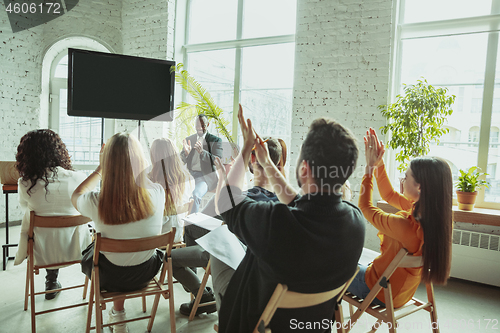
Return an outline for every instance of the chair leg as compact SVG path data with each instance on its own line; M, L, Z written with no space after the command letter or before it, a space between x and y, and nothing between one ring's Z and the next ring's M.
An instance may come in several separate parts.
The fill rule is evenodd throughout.
M144 296L142 296L142 310L145 314L146 310L146 297Z
M84 288L83 289L83 294L82 298L85 299L87 294L88 284L89 279L88 276L85 276Z
M210 274L210 261L205 269L205 272L201 282L200 287L199 289L188 320L191 321L193 320L195 316L201 300L202 295L208 280L208 278Z
M30 296L31 316L31 321L32 333L36 333L35 309L35 296L34 298L35 292L34 280L33 269L33 262L31 259L28 263L28 269L30 273Z
M387 286L384 290L384 294L386 302L386 314L387 318L386 322L388 323L389 327L389 332L392 333L396 333L396 324L394 310L392 299L392 290L390 282L387 282Z
M94 302L94 284L92 279L90 287L89 301L88 304L87 316L86 333L89 333L90 331L91 323L92 313Z
M28 303L29 292L30 276L29 265L28 263L26 270L26 279L25 294L24 311L28 310L27 309Z
M168 281L169 297L169 303L170 321L170 325L171 327L170 332L172 333L176 333L175 311L174 299L173 288L172 264L172 260L169 256L168 261L168 268L167 277Z
M372 329L367 333L375 333L378 329L382 325L383 321L382 319L378 319L372 327Z
M346 330L344 329L343 316L343 311L342 304L338 304L338 302L335 311L335 318L337 329L337 333L346 333Z
M155 297L150 317L147 328L147 332L151 332L158 306L160 298L160 294L156 294ZM143 295L143 300L145 303L145 298Z
M430 312L431 321L431 325L433 332L434 333L439 333L439 325L438 321L436 305L433 287L432 283L427 283L426 286L428 301L428 302L432 303L432 308Z

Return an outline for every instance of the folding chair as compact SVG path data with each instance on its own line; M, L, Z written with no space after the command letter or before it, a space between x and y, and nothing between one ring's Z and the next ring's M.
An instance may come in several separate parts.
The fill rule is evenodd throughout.
M402 248L395 257L386 269L373 288L364 300L360 299L351 293L346 293L343 298L350 306L350 319L346 325L342 325L346 332L350 331L361 315L365 312L377 318L377 322L373 326L371 332L375 332L383 323L387 323L390 333L395 333L398 320L420 310L424 309L430 313L431 321L431 327L434 333L439 333L438 322L433 287L432 283L426 283L428 302L423 302L415 298L413 298L407 303L401 307L394 309L392 298L392 290L389 280L397 268L415 268L423 266L423 260L421 256L414 256L408 253L406 249ZM383 288L386 302L386 307L371 304L375 298ZM358 308L356 312L352 311L354 306ZM340 317L341 322L344 320Z
M147 331L151 331L159 303L160 295L169 300L170 320L170 332L176 333L173 291L172 262L170 254L176 229L172 229L175 230L167 233L156 236L143 238L122 240L112 239L102 237L100 233L96 233L94 251L94 264L92 272L90 295L88 305L86 332L88 333L91 329L95 329L99 333L103 327L145 319L149 319ZM102 251L118 253L146 251L166 246L166 250L161 271L159 278L155 277L151 280L147 287L139 290L127 292L111 292L101 291L99 276L99 252ZM102 311L106 309L106 303L119 299L142 298L143 312L146 312L145 296L155 295L155 297L150 315L112 323L103 324ZM95 327L91 327L92 308L95 301L96 323ZM165 276L167 276L168 282L168 289L164 287Z
M304 308L320 304L332 299L338 295L340 297L336 304L339 304L343 295L352 281L359 271L358 267L352 277L345 283L339 287L332 290L320 293L314 293L308 294L289 291L287 285L278 283L278 284L262 314L258 321L253 333L271 333L271 329L268 326L275 312L279 308L289 309L298 308Z
M209 277L211 273L211 269L210 267L211 263L209 258L208 265L204 268L205 272L201 282L199 290L195 299L195 301L188 320L191 321L193 320L196 314L198 307L202 307L210 305L216 304L216 301L214 301L203 303L200 304L201 299Z
M88 279L86 276L84 284L40 292L35 292L34 275L39 273L39 269L53 269L81 263L81 259L73 261L54 263L47 265L35 265L34 260L34 227L43 228L59 228L74 227L86 224L92 220L83 216L37 216L32 210L30 213L30 222L28 234L28 256L24 308L26 312L28 305L28 299L30 296L31 320L32 333L36 333L36 323L35 316L47 313L71 308L88 304L85 302L80 303L67 306L59 307L43 311L36 312L35 307L35 295L39 295L54 292L71 289L79 288L83 287L83 300L86 296L88 283Z

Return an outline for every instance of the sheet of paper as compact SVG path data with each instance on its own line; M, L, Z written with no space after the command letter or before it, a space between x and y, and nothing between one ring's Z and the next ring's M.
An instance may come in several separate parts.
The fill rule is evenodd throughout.
M213 256L220 260L235 270L236 270L245 255L245 250L239 240L233 233L229 231L227 225L222 225L204 236L196 239L197 243Z
M194 213L187 216L183 218L186 224L194 224L205 229L209 230L213 230L221 226L221 225L223 221L202 213L197 212L199 213Z
M359 261L360 264L367 265L372 262L373 262L374 259L380 255L380 253L371 250L364 247L360 258Z

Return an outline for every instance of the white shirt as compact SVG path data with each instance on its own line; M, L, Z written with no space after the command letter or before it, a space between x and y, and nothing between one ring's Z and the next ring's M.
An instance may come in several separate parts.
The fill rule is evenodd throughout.
M191 170L196 171L201 171L200 155L201 154L196 151L195 152L193 155L193 156L191 164ZM202 148L204 143L207 132L206 132L201 136L197 136L197 142L201 140L202 144ZM197 149L193 148L191 149L195 149L195 150Z
M30 195L27 192L31 185L31 181L18 180L18 189L20 206L24 212L22 220L20 241L14 264L18 265L22 263L27 255L28 234L30 221L30 211L34 211L39 216L67 216L80 215L71 202L71 196L75 189L87 177L83 173L66 170L61 167L57 167L57 175L55 179L53 174L48 177L49 183L47 187L48 193L45 189L45 184L44 180L38 180L36 184L32 189ZM91 243L91 237L87 224L78 227L58 228L34 228L35 241L34 246L34 264L39 265L46 265L61 262L80 260L82 256L81 252Z
M103 237L115 239L131 239L149 237L159 235L161 232L163 220L163 212L165 200L165 192L161 185L152 183L148 189L153 206L154 214L143 220L116 225L104 224L99 217L98 212L99 192L95 191L88 192L80 196L77 201L77 207L81 214L90 218L94 221L96 231L101 233ZM102 252L111 263L120 266L131 266L138 265L150 259L156 250L145 251L132 253L118 253Z

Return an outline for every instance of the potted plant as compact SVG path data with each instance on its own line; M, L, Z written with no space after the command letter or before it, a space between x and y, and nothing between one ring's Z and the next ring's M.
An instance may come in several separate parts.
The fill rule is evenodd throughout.
M472 210L478 193L477 190L482 186L489 188L490 183L483 179L478 179L482 176L489 175L486 173L481 173L479 167L473 166L466 171L461 169L459 170L460 174L458 180L455 184L457 189L456 193L457 193L458 208L462 210L466 210L468 211Z
M404 94L396 96L396 102L389 105L380 105L379 108L388 121L387 125L381 128L382 133L385 134L390 131L392 135L387 145L393 149L401 149L396 155L396 159L399 163L397 169L401 172L407 169L409 160L415 157L426 155L430 149L429 144L436 139L439 143L439 138L444 134L449 132L449 129L443 126L445 120L453 111L451 107L455 99L456 95L448 95L448 88L436 88L430 85L424 78L414 85L408 85L404 84Z

